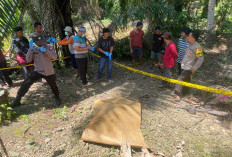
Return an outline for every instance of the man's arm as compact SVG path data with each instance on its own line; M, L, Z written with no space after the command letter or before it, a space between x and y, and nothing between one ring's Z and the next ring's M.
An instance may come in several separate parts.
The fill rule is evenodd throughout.
M130 51L132 53L133 53L132 44L132 40L133 36L131 31L129 38Z
M77 52L90 50L91 48L90 44L89 46L88 46L85 48L80 48L79 46L75 46L75 49Z
M201 47L202 46L198 46L197 48L196 46L196 52L195 50L196 54L197 60L192 69L193 74L196 70L197 71L204 61L203 51Z
M29 63L33 61L33 53L32 49L29 49L29 50L26 56L26 61Z
M14 39L13 43L13 47L15 52L21 56L25 56L25 54L21 51L20 46L20 44L16 41Z
M46 54L49 59L53 60L57 59L57 53L55 52L53 47L47 46L47 49Z
M67 41L67 38L64 38L64 39L57 42L58 44L63 45L67 45L71 44L74 38L75 37L70 37Z

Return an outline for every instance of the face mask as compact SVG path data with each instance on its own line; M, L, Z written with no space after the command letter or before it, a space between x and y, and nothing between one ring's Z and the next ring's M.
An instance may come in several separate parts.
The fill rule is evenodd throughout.
M85 34L83 34L82 37L83 38L87 35Z
M66 37L68 34L68 32L65 32Z

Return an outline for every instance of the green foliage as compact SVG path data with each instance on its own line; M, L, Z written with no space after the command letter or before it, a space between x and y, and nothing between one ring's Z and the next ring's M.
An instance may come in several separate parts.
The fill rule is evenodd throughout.
M16 27L18 23L18 21L20 14L20 10L18 8L20 5L19 1L15 0L3 0L5 1L0 1L0 31L1 29L0 36L1 38L5 37L11 34L12 34L14 27Z
M120 40L115 43L115 47L114 51L115 51L117 57L121 58L130 56L130 50L129 43L129 39L130 38L126 37Z
M8 106L10 105L5 104L1 104L0 107L0 124L4 122L6 120L12 120L14 118L15 112L16 111L13 111L11 107Z
M57 108L55 111L55 113L52 117L53 119L60 118L63 120L67 120L68 118L65 114L66 109L67 111L67 106L64 106L62 110L62 108Z

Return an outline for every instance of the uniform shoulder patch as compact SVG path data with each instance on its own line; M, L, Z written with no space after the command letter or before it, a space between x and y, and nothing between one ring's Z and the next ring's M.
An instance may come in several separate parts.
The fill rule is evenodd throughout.
M196 49L196 56L198 57L202 57L203 55L203 51L201 47L202 46L197 46Z

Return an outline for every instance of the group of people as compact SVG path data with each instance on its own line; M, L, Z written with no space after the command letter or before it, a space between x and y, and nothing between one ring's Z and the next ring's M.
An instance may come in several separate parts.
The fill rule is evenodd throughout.
M199 32L190 29L190 28L186 27L181 30L181 36L178 43L178 51L176 45L172 40L172 34L169 32L162 33L160 26L156 26L155 31L153 36L153 40L154 44L151 53L151 63L149 68L153 68L155 60L156 62L155 67L160 69L161 73L166 77L171 78L173 77L173 72L176 61L178 64L178 73L179 75L178 80L188 82L191 80L191 75L195 73L199 68L202 64L204 60L203 52L202 48L198 42L199 36ZM138 22L135 29L130 34L130 46L132 58L132 66L135 67L136 63L136 58L139 58L140 66L144 65L143 64L142 57L143 56L142 49L144 33L142 29L143 27L142 22ZM177 84L174 91L175 97L175 101L180 102L183 94L183 86L178 84ZM174 85L167 82L163 82L164 85L168 85L170 88Z
M74 35L72 27L66 26L64 30L66 37L62 40L58 40L52 37L50 39L43 31L42 25L39 21L34 24L35 29L35 33L32 33L30 43L28 40L23 34L23 30L20 26L15 29L15 35L12 42L18 64L21 65L34 64L34 66L23 67L23 72L24 80L17 94L16 98L11 105L13 108L21 105L20 100L27 92L33 83L42 78L46 81L51 88L54 95L57 106L61 106L62 102L59 95L59 90L56 83L56 76L52 61L57 58L57 54L54 50L54 43L61 45L68 45L70 53L70 57L73 67L76 71L76 75L79 76L84 86L88 86L93 84L87 81L88 51L94 51L94 49L89 42L89 45L86 39L86 27L79 27L77 35ZM170 78L172 77L172 71L176 61L178 62L179 72L179 76L178 80L185 81L190 81L190 77L200 67L204 60L202 48L197 42L199 35L198 33L187 28L182 29L181 36L178 45L178 52L175 45L175 44L172 40L172 35L169 31L162 34L161 27L157 26L153 36L154 44L151 53L151 63L150 68L154 67L154 62L157 61L155 67L159 68L163 75ZM112 62L115 42L112 36L110 36L110 30L107 28L103 28L103 36L98 41L97 46L97 50L101 56L98 70L97 79L101 78L105 66L107 65L107 79L111 81ZM136 67L136 59L139 58L140 66L143 66L143 53L142 48L144 35L142 22L138 22L135 29L130 34L130 48L132 59L132 66ZM13 84L6 69L1 71L5 78L0 77L0 83L5 86L4 79L10 87ZM176 97L176 101L180 101L183 87L180 85L176 85L175 91ZM0 52L0 62L1 68L7 67L4 55ZM12 58L12 54L9 54L10 58Z

